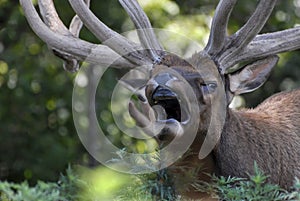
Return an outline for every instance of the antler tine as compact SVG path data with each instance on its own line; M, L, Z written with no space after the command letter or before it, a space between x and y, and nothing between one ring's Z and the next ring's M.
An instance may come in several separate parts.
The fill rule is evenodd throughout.
M70 24L69 29L69 30L74 36L79 37L79 34L81 29L83 25L83 23L77 14L73 17L73 18ZM84 0L85 4L89 7L90 7L90 0Z
M262 29L272 12L276 4L277 0L260 0L260 1L255 11L243 27L235 33L227 43L225 49L226 47L226 51L220 55L218 59L221 63L223 59L228 60L229 60L242 49L246 47L255 37Z
M161 55L160 55L163 49L156 37L154 33L149 19L142 9L139 4L136 0L119 0L119 1L122 6L126 11L135 25L136 28L141 42L143 47L147 49L150 53L151 56L154 61L158 61L159 60Z
M58 15L52 0L39 0L38 3L40 10L40 12L46 25L53 31L68 36L74 35L72 36L78 37L80 31L82 26L82 23L78 16L76 21L76 15L73 19L71 25L72 28L69 31L60 19ZM55 54L56 55L64 60L63 65L64 69L68 71L74 72L78 70L79 68L79 60L78 60L73 56L69 54L64 53L52 47L51 48Z
M220 0L220 1L216 9L215 14L213 18L208 44L206 45L205 50L209 55L213 56L217 54L223 49L227 36L227 27L229 18L233 8L236 3L237 0Z
M243 61L247 61L251 60L258 59L284 52L291 51L295 50L300 48L300 25L299 27L291 28L286 30L265 34L257 35L254 39L247 47L240 51L231 58L224 59L220 62L220 66L222 66L227 69Z
M84 24L98 39L102 41L102 45L103 43L112 49L117 52L125 58L136 64L141 65L154 63L153 62L150 57L149 59L146 54L138 50L143 50L138 45L126 39L126 38L114 31L109 28L95 16L87 6L82 0L69 0L69 2L76 13L80 17Z
M83 26L83 23L77 14L73 17L73 18L70 24L69 29L69 30L74 36L79 38L79 35L81 30ZM79 69L79 62L81 61L74 59L69 60L71 61L65 61L63 65L64 69ZM90 0L84 0L85 3L89 8L90 4Z
M71 34L59 17L56 11L55 7L53 3L53 0L39 0L38 3L41 15L45 23L49 28L55 32L57 32L64 35L71 35Z
M47 27L40 18L33 5L31 0L20 0L20 3L23 9L28 22L31 27L36 34L45 42L50 46L58 50L71 55L74 55L77 59L84 60L86 59L91 62L96 62L100 64L107 65L113 63L115 67L123 68L124 67L134 67L134 65L126 60L122 58L115 52L106 46L93 44L71 36L62 34L52 30ZM63 29L59 30L62 31Z

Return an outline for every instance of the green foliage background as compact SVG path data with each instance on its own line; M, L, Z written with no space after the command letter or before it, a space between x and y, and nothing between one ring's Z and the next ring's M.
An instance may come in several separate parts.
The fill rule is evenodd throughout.
M0 180L5 180L17 182L27 180L32 184L38 180L57 181L60 172L64 171L68 163L75 164L87 165L91 162L89 157L79 141L72 119L71 100L73 85L73 80L76 74L71 74L63 70L61 61L53 55L46 45L31 31L24 17L17 1L0 0ZM141 0L140 2L149 16L154 27L165 28L181 33L203 45L208 38L208 26L218 1L201 0ZM300 51L280 55L281 59L278 65L265 85L255 92L244 96L247 106L254 106L275 92L292 89L300 86ZM92 10L101 20L116 31L122 32L134 29L125 12L121 8L117 0L107 0L97 1L93 0L91 6ZM115 81L121 72L112 70L107 73L104 83L104 91L97 95L99 101L97 108L103 128L109 133L114 132L112 139L115 143L123 144L135 143L125 138L115 129L109 111L108 100ZM280 0L263 32L275 31L290 28L300 23L300 0ZM230 22L229 32L232 33L242 26L255 7L257 1L240 1L233 12ZM55 1L58 12L65 23L68 25L74 14L67 1ZM93 42L100 42L84 28L80 37ZM181 41L173 41L175 46Z

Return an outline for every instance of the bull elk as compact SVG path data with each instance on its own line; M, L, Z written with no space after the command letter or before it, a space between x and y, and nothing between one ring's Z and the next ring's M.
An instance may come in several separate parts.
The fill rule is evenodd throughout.
M30 0L20 0L26 17L30 25L37 35L51 47L57 55L64 59L66 69L76 71L78 67L78 61L88 59L92 62L107 64L114 62L113 66L118 68L133 68L139 65L150 65L152 75L145 87L146 97L144 101L149 110L151 106L159 105L165 109L168 129L164 129L157 137L158 143L165 143L178 134L179 128L183 128L190 120L181 107L177 92L181 90L180 80L185 79L193 89L197 99L199 125L196 137L190 148L192 153L174 165L185 165L192 168L202 163L207 167L208 172L214 172L220 175L229 176L246 177L248 173L253 172L253 162L257 162L259 168L269 175L269 181L288 189L295 177L300 177L300 90L279 93L269 98L254 109L233 110L228 107L234 96L252 91L258 88L267 80L268 76L278 60L276 54L300 48L300 26L281 31L265 34L259 34L276 4L277 0L263 0L259 1L256 9L245 24L238 31L231 35L227 35L228 20L237 0L220 0L212 22L209 40L205 48L186 59L181 58L165 51L157 39L148 19L136 0L119 0L138 30L139 44L133 42L110 29L95 16L88 7L90 1L76 0L68 0L76 13L69 30L60 20L53 4L52 0L39 0L39 6L43 21L40 18ZM77 37L83 23L103 43L98 45L82 40ZM148 115L140 111L131 103L129 107L131 115L136 119L138 125L145 126L151 121ZM207 138L216 142L212 149L205 149ZM210 123L219 121L223 124L216 123L216 129L208 133ZM224 120L219 118L221 112L225 112ZM246 65L236 68L237 64L242 63ZM168 73L166 69L176 73ZM224 107L225 111L218 111Z

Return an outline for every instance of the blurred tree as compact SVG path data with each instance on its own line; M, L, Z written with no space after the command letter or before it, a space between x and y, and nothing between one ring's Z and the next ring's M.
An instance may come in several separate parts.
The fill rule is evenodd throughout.
M37 179L56 180L58 176L58 172L63 171L68 163L86 163L87 155L80 142L73 124L72 118L71 101L74 75L63 71L62 62L51 53L45 44L36 37L29 27L23 15L20 7L16 1L0 0L0 115L0 179L6 179L16 181L27 179L33 182ZM207 40L210 21L218 1L198 0L188 0L184 1L174 0L141 0L140 2L149 16L154 27L168 29L185 35L190 38L199 42L203 46ZM292 53L282 54L280 62L267 83L255 92L244 96L248 106L254 106L272 94L279 91L299 87L300 83L300 63L299 50ZM111 140L120 146L136 143L123 136L113 124L109 106L109 100L115 81L122 73L110 70L103 81L103 87L97 96L99 101L97 106L98 116L105 131L112 136ZM95 14L109 26L119 32L131 30L134 26L129 21L125 12L119 5L117 0L92 1L91 7ZM295 0L280 1L263 31L266 32L280 30L292 27L300 23L300 0ZM230 22L229 33L232 33L242 26L255 8L257 1L240 1L234 10ZM55 1L58 12L65 23L68 25L74 13L66 1ZM83 29L80 37L93 42L99 42L89 31ZM181 41L171 41L175 45Z
M81 149L79 140L75 137L76 133L73 125L71 109L72 75L65 73L61 68L61 62L52 55L46 45L36 37L29 28L17 2L13 1L1 1L0 16L7 20L1 21L0 44L1 49L0 64L0 101L1 105L0 110L0 153L0 178L17 181L25 179L34 181L37 179L56 180L59 172L63 170L70 161L76 161L78 153Z
M69 163L88 163L88 155L81 144L78 137L73 123L72 116L71 100L72 94L74 74L67 73L62 68L62 63L58 58L54 56L45 43L40 40L32 31L28 25L22 13L22 10L17 1L13 1L1 0L0 5L0 100L1 105L0 110L0 153L0 180L20 181L25 179L34 182L38 179L55 181ZM109 3L99 3L95 1L91 3L94 11L109 25L119 31L123 21L125 10L120 12L117 1L109 1ZM74 14L67 1L55 1L58 12L63 21L68 25ZM93 35L84 29L81 34L83 38L93 42L98 42ZM103 111L106 105L98 108Z

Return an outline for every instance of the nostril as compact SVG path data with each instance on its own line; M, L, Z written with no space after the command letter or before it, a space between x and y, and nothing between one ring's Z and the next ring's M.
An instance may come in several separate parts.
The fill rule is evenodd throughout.
M177 98L176 94L169 89L166 88L161 86L158 86L154 91L152 95L152 100L155 101L164 100Z

